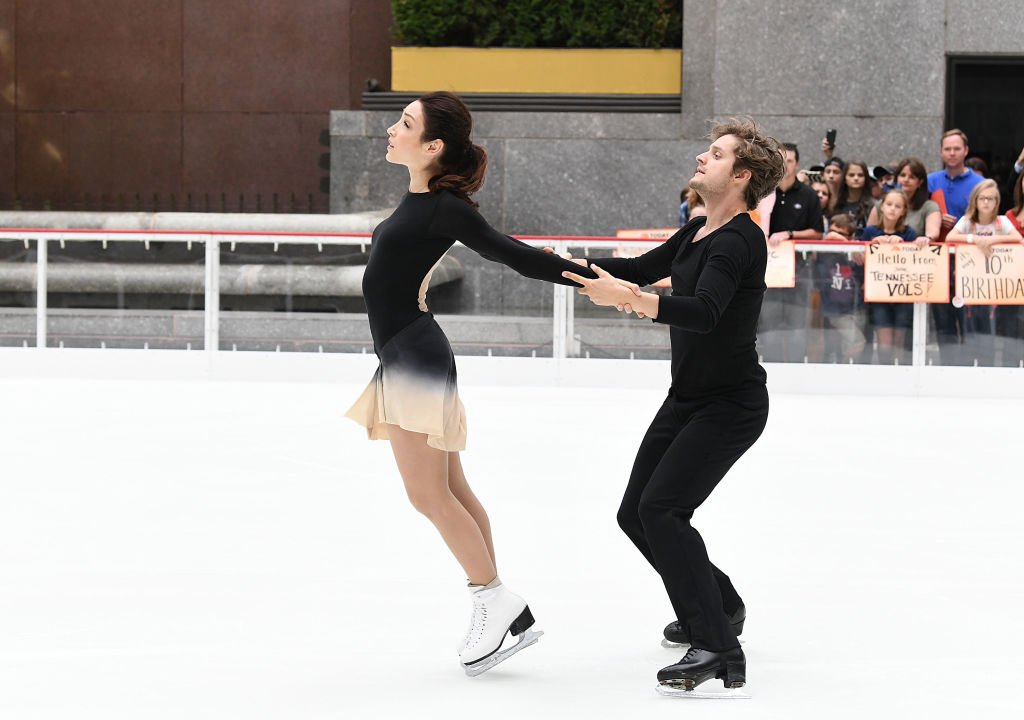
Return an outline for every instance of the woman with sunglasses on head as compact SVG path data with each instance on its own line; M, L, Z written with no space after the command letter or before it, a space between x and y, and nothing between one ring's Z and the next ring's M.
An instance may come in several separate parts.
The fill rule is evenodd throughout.
M469 628L458 650L467 675L479 674L536 640L539 634L527 631L535 622L525 601L498 580L489 517L466 481L459 454L466 444L466 416L457 391L456 367L448 340L428 309L424 298L432 271L456 240L485 257L505 264L525 276L566 285L576 285L561 275L566 270L584 272L577 265L506 236L491 228L478 212L470 196L482 186L487 165L486 151L471 141L472 117L462 100L449 93L435 91L409 104L387 132L386 160L408 167L409 188L392 215L376 227L362 285L374 348L380 363L374 378L346 415L366 428L370 439L388 439L411 504L432 522L467 576L474 606ZM518 644L501 649L508 635L518 636Z

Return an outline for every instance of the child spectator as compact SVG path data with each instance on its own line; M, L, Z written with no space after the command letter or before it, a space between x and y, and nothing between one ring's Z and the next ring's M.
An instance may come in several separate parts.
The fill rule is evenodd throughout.
M856 239L861 239L869 215L874 203L867 185L869 176L868 166L864 163L858 161L847 164L833 207L833 213L844 213L850 216L854 223Z
M869 313L871 323L874 328L880 364L891 364L894 358L899 358L906 362L909 358L904 357L907 332L913 321L913 303L871 303ZM862 236L864 240L885 243L910 242L916 240L917 234L906 222L909 206L907 198L901 189L891 189L882 196L879 212L880 220L877 225L867 225Z
M1000 196L997 183L991 179L986 179L975 186L971 192L966 212L957 222L947 237L948 241L976 244L987 255L991 255L991 245L1022 240L1021 234L1007 217L998 215Z
M834 252L820 252L816 254L814 275L820 295L822 324L824 335L825 361L847 363L859 359L865 347L863 293L864 255L861 251L849 254L838 249ZM854 224L847 214L835 214L829 221L831 239L853 240Z
M1000 196L997 183L991 179L984 179L972 189L965 214L959 219L947 236L948 242L964 242L977 245L986 256L990 255L992 246L997 243L1022 242L1022 236L1007 217L998 215ZM989 366L994 360L994 344L990 342L992 331L990 316L993 307L985 305L972 305L965 308L967 312L964 327L964 349L967 363L974 361Z
M831 201L832 195L831 189L823 179L811 183L812 188L818 196L821 207L823 213L825 213Z

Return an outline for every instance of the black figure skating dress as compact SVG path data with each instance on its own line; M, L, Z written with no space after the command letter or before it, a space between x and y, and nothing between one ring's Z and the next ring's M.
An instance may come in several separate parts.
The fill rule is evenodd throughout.
M566 270L593 277L592 272L560 257L529 246L494 230L471 205L448 191L406 194L393 214L374 229L372 245L362 284L374 348L380 362L373 379L346 415L366 428L370 439L386 439L388 424L427 435L428 446L447 451L461 451L466 445L466 416L457 391L456 367L450 344L425 304L425 296L432 271L456 240L488 259L504 263L524 276L572 286L576 284L560 276Z

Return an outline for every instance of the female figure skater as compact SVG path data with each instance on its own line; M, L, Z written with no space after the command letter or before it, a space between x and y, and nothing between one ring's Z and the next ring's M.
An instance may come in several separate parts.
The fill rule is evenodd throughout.
M458 650L467 675L479 674L536 640L540 633L526 632L535 622L525 601L507 589L498 578L488 516L466 481L459 456L466 443L465 411L457 393L455 360L448 341L424 303L431 272L456 239L486 258L504 263L525 276L573 286L561 273L578 266L496 232L479 214L470 196L482 186L487 163L486 152L470 140L472 117L462 101L448 92L429 93L406 107L398 121L388 129L386 160L409 168L409 190L392 215L376 228L362 285L374 347L380 362L376 375L346 415L367 428L369 438L389 440L411 504L433 523L468 577L474 607L468 631ZM518 644L501 651L502 642L509 633L518 637Z
M747 212L776 187L785 173L785 156L778 141L762 134L752 120L734 120L713 128L711 148L697 157L697 168L689 184L705 201L708 216L692 220L661 246L635 258L602 259L592 266L600 277L594 281L570 272L565 275L584 286L580 291L596 304L614 306L671 326L672 376L669 392L640 445L617 517L620 526L662 578L678 622L667 629L677 641L692 645L681 661L658 672L659 690L667 694L688 693L705 680L720 677L728 688L745 684L745 657L738 640L745 617L744 604L729 578L711 563L700 535L690 520L731 467L761 435L768 417L766 378L755 348L757 321L765 292L766 237ZM670 274L673 294L666 297L627 288L617 278L644 286Z

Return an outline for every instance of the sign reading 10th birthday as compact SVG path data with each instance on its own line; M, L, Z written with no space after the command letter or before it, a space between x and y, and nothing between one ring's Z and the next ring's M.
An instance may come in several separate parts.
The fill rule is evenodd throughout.
M864 289L866 302L912 303L916 302L949 303L949 272L948 249L945 245L930 245L919 247L911 243L897 243L891 244L871 243L866 247Z
M992 245L990 255L986 257L979 247L971 245L959 245L956 251L956 301L962 300L964 305L1024 305L1024 244Z

